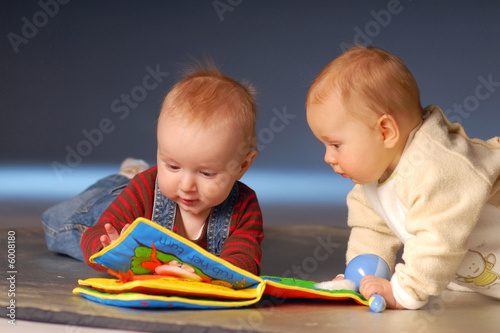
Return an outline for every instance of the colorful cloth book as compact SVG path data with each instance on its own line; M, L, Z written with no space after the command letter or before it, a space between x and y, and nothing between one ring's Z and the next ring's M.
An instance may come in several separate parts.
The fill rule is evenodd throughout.
M280 298L320 299L338 301L351 300L362 305L368 305L367 300L359 293L349 290L340 290L332 291L315 288L316 282L290 278L267 276L257 276L237 267L226 261L210 253L188 240L145 218L139 218L112 244L91 257L90 261L104 266L116 278L92 278L78 281L80 286L74 289L73 293L99 303L124 307L143 308L180 308L203 309L230 308L248 306L259 302L264 294Z

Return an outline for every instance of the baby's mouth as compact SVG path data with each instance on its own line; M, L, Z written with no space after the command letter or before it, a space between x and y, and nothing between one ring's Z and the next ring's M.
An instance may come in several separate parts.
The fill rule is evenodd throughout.
M194 199L190 199L180 198L180 200L183 204L187 205L191 205L193 204L198 200Z

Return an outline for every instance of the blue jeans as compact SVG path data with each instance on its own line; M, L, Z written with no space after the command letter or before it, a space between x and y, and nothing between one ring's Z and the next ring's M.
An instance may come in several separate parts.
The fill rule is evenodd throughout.
M122 175L114 174L100 180L76 196L53 206L46 210L42 215L42 223L48 248L52 251L68 255L84 262L83 254L81 248L81 239L85 231L90 227L96 224L102 214L120 193L129 183L130 179Z

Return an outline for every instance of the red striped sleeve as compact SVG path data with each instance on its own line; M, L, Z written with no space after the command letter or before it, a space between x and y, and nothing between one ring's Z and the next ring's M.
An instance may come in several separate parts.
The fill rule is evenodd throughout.
M239 197L233 213L229 232L229 236L226 240L220 257L237 266L254 274L260 275L261 244L263 237L263 230L262 215L255 192L239 181Z
M243 234L247 233L248 234L260 235L261 233L260 231L256 230L235 230L234 233L234 235Z
M140 205L140 201L139 200L136 196L132 191L129 190L131 189L126 188L125 191L127 191L128 194L131 198L132 199L135 206L139 206ZM143 198L142 200L141 198L141 202L144 202Z
M225 260L232 263L232 264L241 268L245 270L250 271L252 270L252 264L248 263L248 262L245 257L241 258L241 257L237 255L234 255L230 257L226 257Z
M238 253L242 250L246 250L246 253L249 258L253 258L259 260L260 260L261 255L257 252L257 247L253 246L250 244L242 242L232 242L234 243L227 244L227 248L221 253L231 253L232 251Z
M157 173L157 168L154 167L146 171L135 176L128 185L105 211L94 226L86 230L82 238L81 244L86 263L93 268L100 271L105 270L98 265L89 263L89 257L96 253L102 249L102 245L100 241L100 237L107 234L104 227L105 224L110 223L120 233L125 225L133 222L136 218L141 217L151 218L154 190Z

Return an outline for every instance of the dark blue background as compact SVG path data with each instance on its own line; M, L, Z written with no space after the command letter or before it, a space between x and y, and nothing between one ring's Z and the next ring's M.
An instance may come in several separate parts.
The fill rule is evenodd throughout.
M306 123L304 102L309 85L322 68L342 52L343 46L355 42L382 47L402 58L414 75L420 87L423 105L437 104L465 126L469 135L484 139L500 134L498 111L500 103L500 3L496 1L425 1L421 0L381 1L259 1L241 0L201 1L71 1L55 6L56 0L28 1L3 1L0 6L1 51L0 56L0 101L2 120L0 124L0 165L28 164L51 168L55 165L75 168L100 164L117 164L126 157L133 156L155 163L156 142L155 133L156 120L163 97L179 77L184 64L192 57L200 59L209 54L224 72L237 79L249 79L258 91L258 132L261 152L250 172L269 170L307 174L326 171L329 167L323 162L323 148L313 136ZM156 87L152 89L153 80L146 81L150 90L146 90L143 81L148 74L148 69L163 72ZM278 130L271 126L276 115L285 112L290 116ZM94 133L94 143L90 145L84 133ZM68 150L86 153L68 158ZM482 88L482 78L495 83ZM462 105L464 112L456 113L453 105ZM130 105L120 99L129 94ZM101 125L101 137L94 131Z

